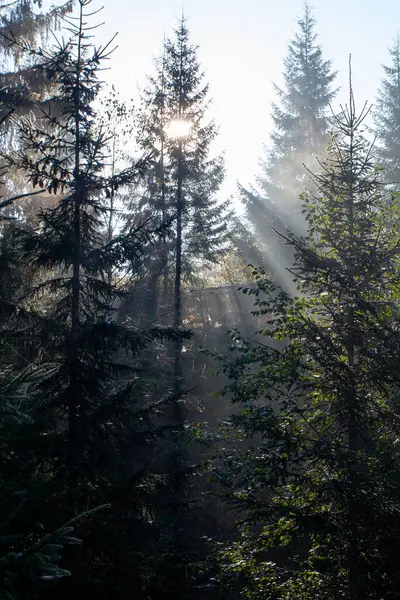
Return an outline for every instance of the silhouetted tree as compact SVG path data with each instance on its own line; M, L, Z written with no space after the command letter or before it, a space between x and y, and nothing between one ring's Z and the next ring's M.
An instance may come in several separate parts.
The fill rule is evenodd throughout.
M149 78L149 86L144 90L142 104L138 117L138 145L145 151L153 154L154 160L144 182L140 184L128 208L127 223L139 218L151 218L157 223L172 223L172 230L160 241L160 248L149 257L149 271L153 280L161 280L170 292L177 268L181 270L181 281L194 281L201 265L212 265L227 248L229 227L229 203L218 201L217 194L223 181L224 169L222 157L212 158L212 145L218 133L217 128L213 121L207 123L208 91L197 57L197 47L191 44L186 21L183 17L172 39L165 39L163 56L156 61L156 74ZM179 119L187 124L186 136L168 125ZM177 261L177 253L182 258Z
M224 177L223 157L213 155L213 143L218 133L215 123L207 118L209 102L208 91L197 57L197 47L192 44L186 21L183 17L172 36L164 41L162 56L156 61L154 74L142 94L142 102L136 121L138 146L147 154L152 155L152 164L145 177L133 191L126 212L127 225L148 221L158 226L166 226L165 233L150 250L142 265L142 285L132 291L142 298L144 321L171 324L176 332L189 314L189 301L184 293L188 286L198 284L202 276L225 256L229 248L231 212L229 202L220 200L218 196ZM205 568L205 540L199 540L209 523L199 496L199 490L188 482L187 475L196 459L191 454L191 447L180 433L176 438L176 451L170 458L170 470L182 473L174 488L174 496L184 509L168 519L171 534L169 551L165 556L153 593L162 585L165 595L173 597L177 590L186 597L197 597L200 592L192 574ZM172 381L177 398L192 387L188 366L194 369L196 349L185 344L185 354L178 339L170 355L158 353L149 357L147 374L153 376L159 382L163 380ZM189 401L186 396L174 408L174 421L183 423L187 417Z
M148 554L143 548L145 532L151 538L156 492L168 479L153 454L153 442L174 429L174 424L159 420L173 400L168 390L155 401L140 375L140 354L152 341L175 340L184 335L169 329L155 327L139 331L126 322L122 324L116 320L116 304L126 297L120 282L140 256L147 256L147 245L161 233L140 225L110 239L104 226L110 211L110 190L132 183L146 167L142 161L109 175L105 170L108 150L108 136L97 125L94 103L101 88L97 73L110 53L110 44L96 49L91 43L89 18L92 0L78 0L78 20L69 23L70 39L58 42L54 49L47 50L10 35L10 41L34 59L52 83L62 103L61 117L54 116L50 109L41 106L43 127L27 115L18 121L21 146L3 155L3 161L24 173L31 185L58 195L56 206L39 210L37 227L14 225L14 245L34 276L33 283L15 303L2 303L10 318L0 333L3 343L23 348L35 365L55 363L54 374L41 385L39 401L31 407L30 413L34 418L24 431L25 469L38 482L46 481L46 487L39 486L34 505L41 508L41 525L50 531L55 521L109 501L112 506L106 520L101 520L86 538L85 550L74 563L74 577L66 590L67 594L94 592L98 598L108 585L115 592L130 583L139 594L143 589L143 575ZM115 570L122 559L122 553L130 558L130 567L122 581L115 581ZM121 277L109 279L110 267L117 270Z

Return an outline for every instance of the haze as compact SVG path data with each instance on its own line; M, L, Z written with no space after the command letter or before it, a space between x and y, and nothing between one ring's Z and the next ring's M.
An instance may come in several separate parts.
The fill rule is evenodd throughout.
M270 106L274 98L272 82L281 83L284 55L303 10L303 0L286 0L282 2L223 0L186 0L183 5L192 33L192 39L199 44L199 56L209 82L213 101L210 113L220 126L219 149L226 152L227 176L224 189L226 193L234 193L236 179L247 185L257 171L257 161L271 128ZM374 101L382 74L381 64L389 62L387 48L397 34L400 21L400 3L393 0L338 0L333 2L314 0L311 5L314 9L320 42L323 46L325 58L330 58L338 75L337 83L342 89L335 102L346 101L347 67L349 53L352 54L354 87L358 104ZM126 0L106 0L101 18L107 24L98 31L96 38L103 41L118 30L118 47L112 59L112 67L106 78L114 84L123 97L136 97L137 84L143 83L145 74L152 71L152 59L160 53L164 32L168 34L175 25L182 10L182 3L178 0L152 0L145 2Z
M0 4L0 126L0 464L0 599L71 600L332 600L399 599L400 577L400 74L400 1L256 0L146 0L6 0Z

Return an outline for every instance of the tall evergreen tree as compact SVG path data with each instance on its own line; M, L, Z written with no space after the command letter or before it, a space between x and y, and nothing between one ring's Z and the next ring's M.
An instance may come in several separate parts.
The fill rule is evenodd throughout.
M224 575L241 589L239 597L257 599L329 599L398 598L400 575L398 561L400 521L399 486L399 386L398 365L400 348L398 316L399 285L400 213L397 199L386 195L379 172L371 161L371 147L362 134L364 115L356 116L352 93L349 106L336 123L336 133L322 173L314 178L319 194L305 205L311 227L306 238L287 237L297 256L293 270L299 286L299 297L291 298L261 272L256 273L257 282L255 314L266 318L263 343L254 344L234 335L239 354L236 361L226 360L226 371L231 380L227 388L242 408L232 417L235 437L220 477L228 484L227 498L242 513L243 535L224 555ZM241 450L238 439L247 440Z
M328 112L330 104L335 95L333 85L336 75L332 70L331 61L324 60L321 46L317 43L315 29L316 22L308 2L306 2L303 16L298 22L299 29L288 46L288 53L284 61L284 88L275 87L278 103L272 105L272 117L274 128L269 145L266 149L266 158L261 163L261 172L257 179L257 188L249 190L240 188L248 219L254 228L262 246L271 250L277 242L271 229L273 227L282 232L288 227L297 232L301 231L303 222L298 210L300 205L299 196L308 186L309 176L303 164L315 171L316 156L324 157L329 141L328 129L329 125Z
M26 451L24 444L25 425L32 421L31 408L45 380L54 374L54 365L43 365L37 368L33 365L28 365L23 370L8 366L0 369L0 400L1 462L0 491L2 499L0 514L0 540L1 550L0 573L0 597L15 600L40 597L49 581L53 582L71 574L67 570L60 568L58 564L61 558L60 551L66 544L80 544L80 540L70 536L74 526L84 515L62 526L53 532L44 532L38 520L29 518L32 506L37 499L32 492L32 479L27 476L25 467ZM2 348L2 357L6 358L9 353L9 348Z
M151 443L174 427L158 420L172 400L168 394L154 402L138 374L140 354L152 340L176 339L180 334L171 330L156 328L138 331L115 320L115 302L125 295L117 280L108 278L110 266L125 275L140 255L147 255L146 244L160 232L135 226L126 233L109 239L103 225L112 209L109 203L110 190L133 182L145 166L140 163L109 175L104 170L108 145L106 134L97 127L94 103L101 88L97 70L110 54L110 44L99 48L92 47L88 17L93 13L92 0L79 0L78 20L68 23L73 36L49 51L12 36L9 40L32 57L53 83L62 102L60 119L41 107L43 120L47 119L49 127L41 127L27 115L18 121L22 145L3 156L6 163L24 172L31 185L60 196L57 205L39 210L37 227L14 225L14 244L36 278L17 303L2 303L11 318L1 332L4 343L16 342L37 366L52 361L56 367L52 376L41 387L40 401L30 408L34 419L26 428L24 439L26 454L25 469L36 482L46 481L45 494L39 485L36 501L45 511L43 525L51 529L56 517L69 515L111 501L112 509L106 522L97 523L98 531L92 530L87 548L77 563L67 596L90 587L98 597L106 593L106 586L119 590L130 583L139 595L142 590L144 565L143 532L151 533L153 491L165 480L160 463L152 457ZM129 572L122 581L115 581L115 560L125 561L128 554L131 562ZM155 462L160 471L157 476L151 476L150 467ZM94 591L93 573L97 574L98 588Z
M52 102L52 110L54 115L60 111L60 106L53 96L54 89L52 81L48 79L43 71L35 68L30 58L14 44L9 44L9 32L18 40L26 40L30 43L43 46L51 40L53 35L61 26L65 17L71 13L75 4L75 0L60 1L44 12L41 0L16 0L11 2L2 2L0 8L0 58L1 62L0 77L0 117L7 115L10 110L19 114L30 113L40 119L40 107L45 106ZM36 197L26 196L22 202L14 203L8 209L8 213L31 221L35 218L36 206L50 201L49 195L44 193ZM28 191L26 179L13 169L9 168L6 175L1 183L4 196L11 196ZM2 135L0 144L2 148L18 147L21 142L13 118L2 122Z
M207 118L208 90L198 61L197 48L191 41L186 19L182 18L172 36L164 40L162 56L156 61L155 71L142 95L142 103L137 117L138 145L144 152L152 155L152 164L144 179L134 191L127 207L127 225L148 220L158 226L166 225L165 234L150 251L143 264L144 309L142 313L146 321L170 324L176 332L184 321L189 304L186 300L185 291L189 284L199 284L203 267L212 268L229 249L230 204L219 200L218 195L224 176L223 156L213 156L213 143L218 133L215 123ZM183 476L174 488L174 496L186 508L171 520L171 561L164 587L173 596L179 588L186 597L198 596L199 590L189 588L193 570L204 568L204 542L197 542L205 530L207 519L199 502L193 507L187 503L194 489ZM172 383L177 398L192 385L187 376L188 364L195 365L195 359L190 347L183 349L179 339L172 350L173 360L157 351L148 364L148 373L155 373L158 383L164 378ZM194 458L189 458L191 447L177 434L175 451L171 458L171 469L186 475ZM182 400L174 405L174 421L183 422L189 412ZM199 496L198 489L193 495Z
M156 61L156 70L143 94L142 106L138 118L138 146L154 155L153 166L137 190L128 208L127 220L128 224L140 215L149 217L157 223L169 222L173 224L170 233L161 242L161 247L149 259L149 269L153 280L164 280L164 289L171 291L177 268L180 264L182 282L194 280L201 264L211 265L227 249L229 224L229 203L218 201L217 194L223 181L224 174L223 157L212 157L212 145L218 133L215 123L207 120L208 90L197 57L197 47L192 44L186 21L183 17L172 39L165 39L163 56ZM175 128L179 122L186 123L187 136ZM177 251L181 245L181 261L177 260Z
M394 41L391 49L390 49L391 65L383 67L385 75L379 91L374 116L375 132L377 136L377 154L378 158L385 170L385 180L399 186L400 182L400 39L398 36Z
M17 46L8 44L8 36L11 30L15 38L26 40L33 44L43 43L50 38L50 33L60 27L63 18L72 12L75 0L69 0L54 6L46 12L38 10L42 8L42 2L33 0L18 0L10 2L3 2L0 8L0 52L3 70L0 76L1 87L0 98L5 110L17 108L27 110L32 109L32 95L39 99L46 99L46 93L49 89L50 82L46 80L43 73L36 69L32 69L28 58Z
M81 542L70 535L82 515L66 524L52 532L43 530L40 519L31 518L32 505L37 502L37 495L33 491L36 484L26 468L26 427L33 425L32 407L38 402L44 384L54 373L57 367L53 364L36 366L24 358L22 368L20 362L21 356L16 348L1 335L0 352L1 357L0 380L0 418L1 446L0 493L2 498L0 520L1 567L0 572L0 596L12 600L24 599L28 593L31 598L39 597L44 590L47 581L56 581L71 573L58 565L61 558L60 552L66 544L76 544ZM6 324L12 301L27 282L29 274L20 263L18 253L8 232L9 216L3 212L19 199L19 195L0 201L0 221L3 227L1 238L0 265L1 280L0 285L0 300L1 328ZM4 112L3 121L13 112ZM6 170L2 169L2 176L6 175Z

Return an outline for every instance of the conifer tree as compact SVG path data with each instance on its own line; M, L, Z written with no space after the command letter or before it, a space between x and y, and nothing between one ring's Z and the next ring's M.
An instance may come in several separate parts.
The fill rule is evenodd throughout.
M143 94L142 104L138 117L138 146L153 156L152 167L134 194L127 211L127 224L148 219L158 225L168 226L165 233L143 263L146 289L146 317L151 324L159 320L178 330L182 323L185 307L183 294L185 285L199 282L198 275L202 266L212 267L229 247L229 226L230 214L229 201L221 202L217 195L223 181L224 173L223 156L212 157L212 146L218 132L215 123L207 119L208 89L197 56L197 47L191 42L186 20L183 16L172 37L164 40L163 54L156 63L156 70ZM184 379L181 343L176 341L173 365L166 361L165 376L173 381L176 394L180 393ZM175 420L182 420L180 405L176 404Z
M142 265L142 286L136 292L140 295L145 288L142 316L144 320L172 325L176 332L185 319L185 286L199 283L201 270L208 266L210 270L229 249L230 203L220 201L218 195L224 176L223 157L213 157L213 143L218 133L215 123L207 118L208 90L197 58L197 47L192 44L186 19L182 18L172 36L164 40L163 54L156 62L155 71L142 95L142 103L137 117L138 147L152 156L152 164L145 177L133 191L127 210L127 224L149 221L157 226L166 226L165 233L150 250ZM160 580L167 596L180 588L185 597L197 596L198 590L191 587L193 569L201 569L204 562L204 542L198 543L203 528L197 524L207 520L200 505L187 502L193 489L188 482L188 475L192 470L189 444L179 431L175 439L176 450L170 457L170 470L181 474L173 489L176 500L184 507L182 511L169 518L170 537L169 552L165 553L163 573ZM192 386L186 377L188 360L196 361L191 351L184 353L179 339L171 351L172 357L157 351L157 357L149 357L147 373L155 377L158 383L164 379L172 383L176 398L180 398ZM173 421L183 424L187 414L186 407L182 399L173 406Z
M37 103L44 106L52 103L53 114L60 111L59 101L55 101L52 82L47 79L43 71L34 68L29 58L17 45L8 43L10 31L16 39L25 40L34 45L45 45L52 39L52 35L61 27L64 17L71 13L75 4L75 0L60 1L44 12L41 0L16 0L11 2L2 2L0 8L0 56L2 63L0 75L0 117L7 115L10 110L19 114L30 113L40 119L40 110L37 110ZM8 207L8 214L31 221L35 218L36 207L50 201L49 194L43 193L36 197L26 196L23 202L14 203ZM1 183L3 195L7 197L28 191L26 180L13 169L9 168L5 178ZM13 120L8 118L2 122L1 148L17 147L21 142Z
M2 499L0 514L0 543L1 549L0 572L0 597L15 600L38 597L48 581L53 582L71 574L58 565L61 558L60 551L67 544L79 544L81 541L72 536L73 527L83 516L59 527L56 531L43 533L40 522L29 518L29 513L37 499L33 491L33 481L26 473L24 462L26 458L24 443L24 426L32 420L30 412L32 404L44 381L54 373L55 365L43 365L37 369L34 365L29 365L19 371L12 367L2 367L0 371L0 409L1 457L0 491Z
M398 598L400 576L398 561L400 521L399 486L399 381L398 370L400 343L398 320L400 226L400 212L397 200L386 195L379 171L371 161L371 149L363 134L364 113L357 117L352 92L348 108L335 122L336 133L322 171L313 178L319 193L305 202L310 229L306 238L287 237L297 256L292 271L299 285L299 295L293 298L281 290L260 271L256 272L255 314L266 319L262 343L253 344L233 334L239 353L236 361L226 360L225 369L230 379L227 389L241 408L232 418L235 437L220 477L227 483L227 498L241 513L242 537L223 554L223 576L241 589L239 598L331 599ZM245 450L241 450L237 440L246 439Z
M317 43L315 29L316 22L308 3L306 3L303 16L298 22L299 29L288 46L288 53L284 61L284 89L274 85L278 102L272 106L272 117L274 128L269 145L266 149L266 158L261 163L261 171L256 181L257 185L253 190L239 189L246 209L247 217L258 235L261 245L270 249L277 243L272 227L283 233L288 227L297 232L302 231L302 219L298 212L299 206L298 196L308 187L309 177L304 164L311 170L315 170L317 154L322 159L327 148L329 140L328 130L329 126L328 113L330 104L335 95L333 85L336 75L332 70L330 61L324 60L321 46ZM278 251L282 252L282 244Z
M374 113L375 132L377 136L377 155L380 162L385 170L385 180L398 186L400 181L400 40L398 36L394 41L390 52L391 62L390 66L383 66L385 77L382 81Z
M9 44L8 39L10 31L16 39L23 39L32 44L39 43L43 44L50 36L50 32L59 28L62 22L63 17L72 12L75 0L59 3L46 12L38 10L42 8L42 1L28 0L17 0L13 2L3 2L0 8L0 53L8 69L1 73L0 78L1 84L0 97L4 110L13 109L32 109L31 95L35 96L37 100L46 99L46 94L49 90L49 82L43 77L43 73L35 69L30 68L28 57L20 51L18 46Z
M60 526L53 532L43 531L41 519L31 518L31 511L38 498L36 488L38 484L26 468L27 459L26 428L33 425L32 408L39 400L43 386L58 368L53 364L36 366L29 363L5 337L1 336L0 353L1 357L0 380L0 421L1 443L0 495L2 499L0 515L0 544L1 548L0 573L0 596L12 600L24 598L29 594L31 598L39 596L46 581L55 581L71 574L58 565L61 558L60 551L65 545L81 543L70 534L82 515L66 524ZM28 272L24 270L6 224L11 221L4 211L21 198L17 196L0 201L0 221L2 225L0 260L0 302L1 328L6 324L12 302L27 282ZM11 110L3 119L10 116ZM7 174L4 169L0 175ZM24 365L20 364L22 357ZM42 482L45 489L46 483Z
M153 280L162 279L164 292L171 291L177 268L177 248L181 247L181 273L182 281L194 280L200 264L212 265L227 248L229 223L229 206L227 202L218 202L217 195L224 177L223 157L212 158L212 144L218 133L215 123L207 120L208 90L197 56L197 47L192 44L186 19L182 18L172 38L165 40L163 54L156 62L156 70L142 96L142 104L138 117L138 146L153 154L154 160L145 180L136 191L128 209L127 224L139 214L154 219L156 223L172 223L172 230L161 241L161 247L149 259L149 269ZM180 137L180 131L173 131L178 119L186 124L187 134ZM178 184L182 188L178 194ZM180 193L181 201L177 200Z
M37 228L14 224L14 246L35 277L18 302L5 305L11 319L1 332L4 343L16 342L18 349L24 348L36 365L51 361L58 365L54 375L41 387L40 401L30 410L35 420L26 430L24 441L27 450L26 469L40 480L46 480L46 494L40 497L41 508L46 507L44 525L50 530L57 516L70 516L104 502L112 502L111 525L103 522L98 532L91 532L91 541L72 572L77 573L67 594L93 584L91 572L94 567L98 577L103 576L104 560L107 564L106 575L114 568L117 555L128 552L133 562L128 578L134 578L137 590L142 586L140 556L146 555L139 537L149 528L152 493L166 479L161 473L153 477L150 470L153 441L173 429L173 424L157 422L172 400L168 390L154 402L138 374L140 353L154 340L175 340L185 334L159 327L140 331L117 321L115 305L126 293L116 280L109 277L110 267L125 276L140 256L147 254L146 245L161 232L140 225L109 240L104 226L111 209L109 201L110 190L133 183L145 167L142 161L109 175L104 170L108 145L107 135L97 125L93 104L101 88L97 72L110 53L110 44L96 49L91 42L89 17L92 12L92 0L79 0L78 21L67 21L72 38L60 42L52 49L39 48L10 34L10 41L30 56L53 83L62 102L61 116L57 117L45 107L37 106L48 125L42 127L28 115L18 120L21 146L3 156L7 164L22 170L31 185L57 195L57 205L39 210ZM100 591L105 582L98 578ZM118 548L123 537L126 546Z

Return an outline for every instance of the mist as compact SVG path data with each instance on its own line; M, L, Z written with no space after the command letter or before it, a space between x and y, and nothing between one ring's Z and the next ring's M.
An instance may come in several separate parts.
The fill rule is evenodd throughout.
M272 3L203 0L106 1L104 8L95 0L0 2L0 174L0 424L1 434L0 505L0 598L137 600L265 600L398 598L400 536L399 359L400 204L400 4L388 0L383 8L371 0Z

